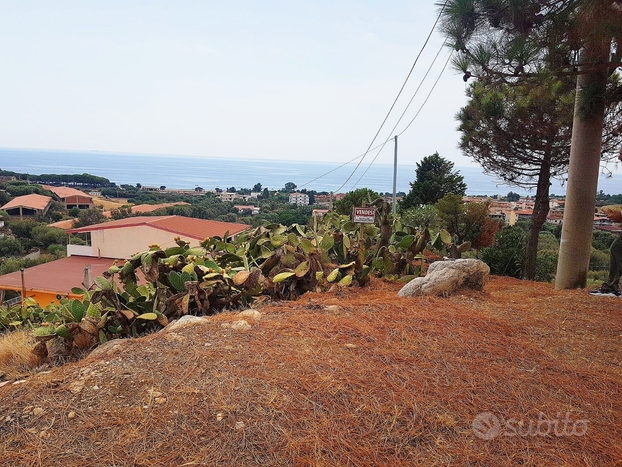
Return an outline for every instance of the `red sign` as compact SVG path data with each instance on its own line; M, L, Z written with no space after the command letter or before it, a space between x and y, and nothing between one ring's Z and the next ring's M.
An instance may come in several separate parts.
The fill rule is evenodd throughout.
M359 207L353 207L353 222L362 223L368 223L373 224L375 219L375 214L376 210L375 208Z

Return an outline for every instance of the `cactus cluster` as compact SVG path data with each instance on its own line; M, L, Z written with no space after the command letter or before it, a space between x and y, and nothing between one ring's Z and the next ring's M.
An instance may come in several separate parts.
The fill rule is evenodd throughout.
M211 237L204 240L199 247L193 247L177 237L175 246L163 249L158 245L151 245L148 251L138 253L122 264L115 264L88 290L74 288L73 293L81 295L80 299L64 299L39 311L48 321L34 332L41 342L60 336L70 346L87 348L97 343L117 336L136 336L148 330L167 325L170 320L185 314L210 315L225 309L232 309L252 303L256 296L266 295L276 299L294 299L308 291L321 291L331 287L365 286L370 274L406 281L423 273L427 264L423 251L426 246L452 250L451 236L445 231L434 233L402 225L398 218L386 226L366 225L363 229L345 216L330 212L316 229L295 225L288 227L276 224L259 227L232 240L225 237Z

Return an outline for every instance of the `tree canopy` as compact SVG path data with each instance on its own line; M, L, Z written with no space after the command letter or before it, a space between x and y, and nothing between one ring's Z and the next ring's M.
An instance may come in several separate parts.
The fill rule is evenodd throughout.
M346 194L346 196L340 200L334 203L334 210L343 215L351 215L353 207L361 207L363 202L367 203L369 205L378 199L381 196L376 192L367 188L360 188Z
M464 181L464 177L460 175L458 171L453 171L454 164L442 157L437 152L432 155L426 157L417 165L415 182L410 182L411 190L400 202L400 209L405 209L416 206L435 203L446 195L451 193L460 195L464 195L467 187Z
M575 76L577 80L577 98L575 99L567 194L556 288L585 287L591 240L592 217L595 205L602 140L603 125L606 103L622 100L622 86L607 87L608 78L621 63L620 56L622 41L622 9L618 0L564 0L554 1L532 0L449 0L441 5L441 27L451 47L457 52L453 61L454 66L464 73L464 81L476 76L485 86L500 85L525 85L530 80L550 77L559 80Z

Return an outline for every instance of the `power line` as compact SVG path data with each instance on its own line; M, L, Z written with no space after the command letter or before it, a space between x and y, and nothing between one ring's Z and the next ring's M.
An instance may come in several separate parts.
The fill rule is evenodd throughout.
M436 61L446 44L446 41L444 41L435 56L432 62L428 68L419 85L416 89L413 95L391 131L390 134L394 132L403 118L426 79ZM353 186L355 188L371 167L377 158L384 148L388 141L389 141L393 138L389 138L382 144L380 149L374 158L370 163L365 171L359 178ZM443 72L445 68L444 66Z
M360 161L346 180L336 191L341 190L349 181L360 166L366 155L370 152L373 145L392 111L408 81L418 61L438 23L447 3L447 0L443 5L426 39L413 64L393 103L390 108L383 121Z

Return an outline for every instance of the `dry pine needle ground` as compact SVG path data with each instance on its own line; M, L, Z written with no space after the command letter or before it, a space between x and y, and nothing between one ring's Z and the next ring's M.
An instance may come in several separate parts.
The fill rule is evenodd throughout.
M398 298L399 286L374 280L369 288L303 295L298 301L274 303L260 308L264 316L248 332L221 327L239 318L227 312L207 320L205 324L116 343L100 353L0 389L0 461L2 465L125 466L236 465L483 465L599 466L622 465L622 337L622 300L588 296L586 291L554 291L550 285L492 277L483 292L467 292L448 298ZM584 436L527 435L530 422L535 424L543 415L551 419L587 420ZM476 416L487 411L504 422L513 418L524 432L514 437L503 425L500 434L489 441L476 436L471 425Z

